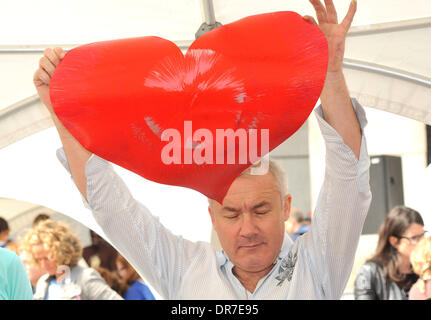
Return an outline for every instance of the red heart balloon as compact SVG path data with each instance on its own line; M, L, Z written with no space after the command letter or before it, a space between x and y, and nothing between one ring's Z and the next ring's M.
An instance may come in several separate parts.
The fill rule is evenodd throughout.
M156 37L146 37L99 42L80 46L69 51L56 69L50 84L50 94L55 113L70 132L87 150L155 182L192 188L221 203L234 179L256 159L249 152L261 157L291 136L309 116L318 99L324 84L328 59L326 38L319 28L307 22L295 12L277 12L252 16L217 28L194 41L184 56L175 43ZM234 144L219 144L225 139L217 134L228 129L239 135ZM269 133L269 150L263 149L265 133ZM236 158L233 165L227 160L234 154ZM245 151L247 159L239 159Z

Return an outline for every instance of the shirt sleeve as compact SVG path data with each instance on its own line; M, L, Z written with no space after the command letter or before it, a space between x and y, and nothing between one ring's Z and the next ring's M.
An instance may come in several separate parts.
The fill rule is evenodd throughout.
M372 281L375 277L375 271L373 272L370 264L365 264L360 267L354 283L354 296L355 300L379 300L378 296L375 288L376 280Z
M157 217L153 216L149 210L134 198L122 180L115 172L111 164L105 160L93 154L86 163L87 190L87 201L83 198L84 205L91 210L95 219L113 245L133 266L138 273L162 296L167 299L174 299L179 291L183 275L190 261L198 257L202 247L198 243L194 243L174 234L163 226ZM56 154L60 161L69 173L67 160L63 149L59 149Z
M311 269L326 299L340 299L349 278L353 265L356 250L362 229L371 201L371 193L369 183L369 170L370 162L363 130L367 123L364 108L353 98L352 103L361 128L362 136L359 160L351 149L345 144L342 138L324 119L322 107L316 108L315 113L326 147L326 161L324 181L316 205L310 229L302 238L301 243Z

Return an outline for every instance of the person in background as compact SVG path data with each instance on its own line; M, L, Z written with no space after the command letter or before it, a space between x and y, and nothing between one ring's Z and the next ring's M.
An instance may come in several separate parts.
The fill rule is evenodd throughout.
M41 213L39 214L34 218L32 226L34 227L39 223L46 220L50 219L50 216L49 215L44 213Z
M18 253L25 268L25 270L30 281L33 294L34 294L37 283L41 276L46 275L46 271L36 264L33 260L30 254L20 246L18 250Z
M90 230L90 234L92 245L88 246L83 249L83 257L88 265L93 268L101 267L109 270L110 271L116 271L116 265L117 251L113 247L94 231Z
M40 222L48 220L52 220L50 215L49 215L45 213L40 213L34 218L32 226L33 226L33 228L37 226ZM85 268L90 267L82 256L81 258L78 262L79 265Z
M16 252L20 258L25 268L28 277L30 281L33 294L34 294L37 282L42 275L46 274L46 271L39 267L32 259L30 254L26 251L22 245L18 245ZM50 218L50 216L44 213L40 213L33 219L32 227L34 227L40 222L46 220Z
M122 280L120 276L118 275L117 271L111 271L105 268L100 267L96 267L95 270L103 277L107 284L121 296L124 296L125 293L128 288L128 286L126 282Z
M427 235L427 237L421 240L412 252L411 255L410 260L414 271L419 277L418 281L414 284L410 290L409 295L409 300L422 300L431 299L431 237Z
M410 256L412 251L425 234L423 220L420 214L416 211L410 208L403 206L395 206L388 214L385 218L379 230L379 235L377 247L374 254L365 264L361 266L356 277L354 285L354 297L358 300L407 300L409 291L412 285L418 280L418 276L413 272L410 262Z
M8 238L9 236L10 231L8 222L4 219L5 218L0 217L0 248L4 248L17 252L17 244L13 242Z
M299 236L300 236L307 232L311 226L304 222L305 218L304 214L300 209L291 207L291 213L289 219L285 222L286 227L286 231L288 232L294 242Z
M48 273L41 277L37 283L34 298L39 300L122 300L121 296L109 287L97 271L91 268L82 267L78 262L82 256L82 248L79 239L71 232L65 224L48 219L39 223L26 234L23 243L24 248L31 256L34 262Z
M304 219L303 224L309 226L310 226L312 221L312 216L311 218L312 213L310 211Z
M129 263L122 255L118 254L116 262L118 273L120 276L126 283L128 287L123 297L126 300L156 300L152 293L148 287L143 281L135 270Z
M30 282L27 276L22 262L15 252L0 247L0 300L32 300L33 296Z
M0 217L0 246L1 248L5 248L8 244L9 227L8 223L4 218Z

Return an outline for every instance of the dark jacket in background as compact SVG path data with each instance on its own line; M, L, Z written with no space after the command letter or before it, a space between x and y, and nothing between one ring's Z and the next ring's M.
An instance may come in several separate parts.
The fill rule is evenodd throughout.
M407 287L402 288L389 279L385 279L383 269L378 262L369 261L360 267L354 283L354 294L355 300L408 300L408 292L412 284L416 282L418 276L414 274L407 275L406 281Z

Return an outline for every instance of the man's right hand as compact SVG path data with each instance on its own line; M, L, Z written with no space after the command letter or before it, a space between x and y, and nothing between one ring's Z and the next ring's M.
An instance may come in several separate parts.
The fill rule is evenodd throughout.
M86 198L86 180L85 169L86 163L92 154L84 148L69 132L60 121L53 110L49 92L49 86L51 78L57 66L64 57L66 53L62 48L57 47L53 49L49 48L45 49L43 57L39 60L39 69L34 73L33 81L41 100L45 105L50 113L55 126L58 132L64 148L72 176L74 181L82 195Z
M45 105L48 109L52 116L54 114L49 93L49 84L52 76L56 68L60 62L64 57L66 53L61 47L57 47L53 49L49 48L45 49L43 57L39 61L39 67L35 73L33 79L34 84L37 90L39 96L41 100Z

